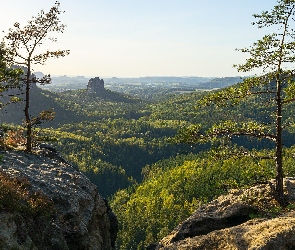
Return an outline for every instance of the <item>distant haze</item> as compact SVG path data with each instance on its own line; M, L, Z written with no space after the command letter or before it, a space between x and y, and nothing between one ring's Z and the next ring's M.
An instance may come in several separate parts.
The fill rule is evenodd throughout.
M248 47L267 32L251 25L253 19L252 14L271 9L275 4L276 0L214 0L210 1L196 0L147 0L143 1L135 0L60 0L61 8L65 13L61 15L62 22L66 23L67 27L64 33L58 36L58 42L44 45L44 50L71 49L71 54L65 58L51 60L44 66L38 65L33 68L37 71L41 71L46 74L57 75L75 75L117 77L161 76L209 76L216 77L246 75L245 73L239 73L231 66L235 63L243 63L246 57L243 53L235 51L235 48ZM54 5L55 0L15 0L13 1L1 1L0 30L7 31L16 21L24 25L32 16L36 16L41 9L47 10Z

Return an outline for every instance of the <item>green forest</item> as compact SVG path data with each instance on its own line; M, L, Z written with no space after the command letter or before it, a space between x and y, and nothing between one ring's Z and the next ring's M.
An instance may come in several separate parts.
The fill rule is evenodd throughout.
M220 79L208 79L202 83L200 78L189 78L185 84L174 82L180 79L171 78L171 82L165 82L168 78L159 78L160 83L150 82L149 78L136 79L131 89L130 80L124 84L115 78L108 82L108 88L93 92L85 88L72 89L74 85L64 76L61 87L42 89L37 85L48 84L52 81L50 75L37 78L33 75L31 64L42 64L51 57L59 58L69 55L70 50L59 50L30 57L43 40L38 37L46 37L49 31L63 32L65 26L60 23L58 16L60 13L58 1L49 13L37 17L26 26L24 33L17 22L5 37L7 44L1 43L0 52L0 71L1 93L0 113L1 135L1 148L23 150L31 154L44 142L52 145L63 158L70 162L88 177L97 187L99 193L107 199L119 221L119 230L116 249L127 250L143 249L151 243L157 242L191 214L201 205L232 189L245 188L275 179L274 195L279 207L286 207L288 203L283 191L283 177L295 175L295 126L294 113L295 91L294 70L286 67L295 62L294 41L295 34L289 23L293 20L295 13L295 2L280 0L271 12L266 11L255 15L256 20L253 24L262 29L274 25L279 31L264 36L248 48L240 49L242 53L250 53L249 57L244 64L234 65L239 72L247 73L256 69L262 69L263 74L246 77L240 79L228 77ZM18 61L13 57L23 60L24 67L13 69L12 64ZM39 27L42 23L49 23L45 30ZM27 57L20 54L25 48L28 53Z
M273 144L263 140L257 140L241 137L231 141L231 148L211 148L211 143L199 144L192 142L180 142L179 137L183 130L200 123L205 130L216 123L230 119L239 122L249 121L266 122L267 110L261 105L262 99L256 96L231 107L206 106L201 109L197 104L200 99L207 96L213 91L198 91L181 94L167 94L166 90L159 99L160 88L155 99L144 100L108 90L106 94L89 93L84 89L55 93L37 87L32 92L32 103L43 103L42 109L53 107L56 113L54 120L42 124L34 129L34 140L36 144L44 140L53 145L64 158L77 166L98 188L100 194L108 198L113 209L119 220L120 226L117 244L120 249L142 249L151 242L157 241L167 234L180 222L186 218L199 206L234 188L242 188L261 183L275 177L275 168L272 161L258 155L272 155ZM293 105L289 105L285 112L290 123L286 135L284 155L285 160L284 169L286 176L295 176L295 170L294 126L291 122ZM23 116L21 103L7 105L1 114L2 127L6 132L20 129ZM253 158L242 153L239 145L255 154L259 157ZM35 110L36 114L41 110Z

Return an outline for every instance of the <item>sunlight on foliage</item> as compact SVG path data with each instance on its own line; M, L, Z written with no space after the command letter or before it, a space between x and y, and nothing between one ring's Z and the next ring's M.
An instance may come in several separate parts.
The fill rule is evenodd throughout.
M111 205L119 219L120 225L119 237L117 242L120 249L142 249L150 243L159 241L162 237L166 236L169 232L198 208L200 204L206 203L233 188L245 188L260 183L264 183L268 180L275 177L275 169L272 161L265 159L257 159L247 156L225 155L224 158L216 157L214 151L197 155L178 156L177 161L173 160L166 160L145 169L145 179L142 184L133 186L127 190L119 190L112 198ZM295 152L293 148L285 152L287 160L284 169L289 176L295 176L295 158L290 156Z

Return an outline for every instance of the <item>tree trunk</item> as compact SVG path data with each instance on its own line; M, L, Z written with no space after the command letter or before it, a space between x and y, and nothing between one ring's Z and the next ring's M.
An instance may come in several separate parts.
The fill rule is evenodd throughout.
M276 155L275 160L276 158L276 191L276 196L277 200L282 207L286 206L286 201L283 188L283 178L282 157L282 112L281 91L281 84L280 75L278 74L276 78L277 88L276 104L277 108L276 119Z
M24 113L25 111L26 130L27 128L26 137L26 152L31 152L32 150L32 132L31 121L29 113L29 109L30 93L30 82L31 72L30 65L30 61L28 61L28 68L26 76L26 90L25 95L26 97L25 102L25 106Z

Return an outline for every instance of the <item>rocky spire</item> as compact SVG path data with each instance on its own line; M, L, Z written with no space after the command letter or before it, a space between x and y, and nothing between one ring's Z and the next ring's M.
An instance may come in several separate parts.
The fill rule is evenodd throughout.
M99 93L105 91L104 84L104 80L99 78L100 77L94 77L96 78L91 78L88 83L87 88L87 92L90 93Z

